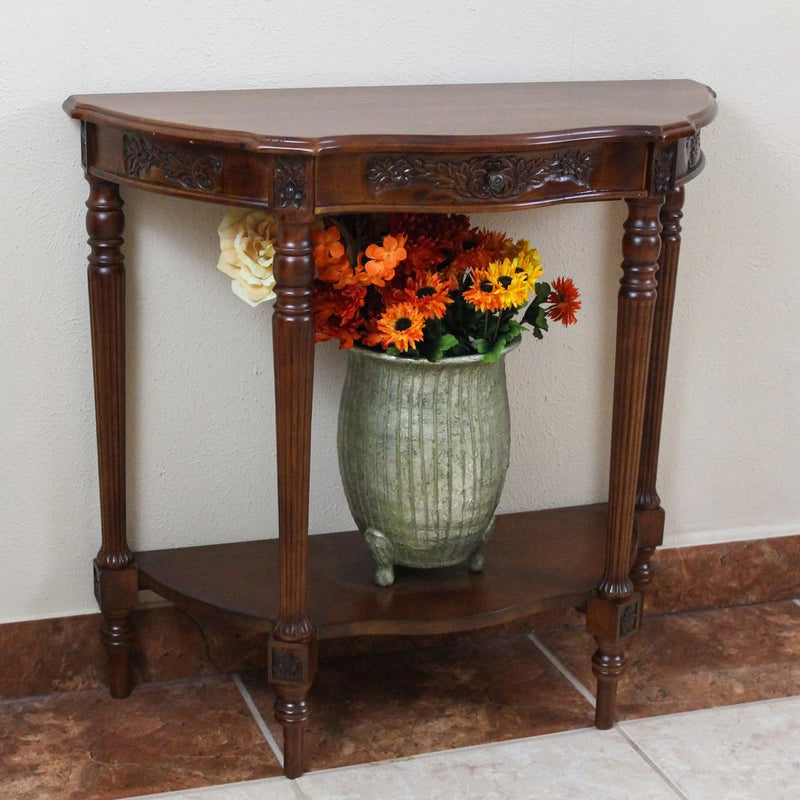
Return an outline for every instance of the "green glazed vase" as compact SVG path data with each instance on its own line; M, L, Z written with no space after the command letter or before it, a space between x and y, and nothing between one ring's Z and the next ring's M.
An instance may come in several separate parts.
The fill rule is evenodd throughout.
M483 549L491 534L509 462L510 426L504 357L492 364L484 362L479 355L443 359L437 363L400 358L356 347L349 351L346 377L340 404L338 426L338 451L340 471L350 510L376 562L375 582L383 587L393 584L395 564L423 568L442 567L468 560L471 571L483 569Z

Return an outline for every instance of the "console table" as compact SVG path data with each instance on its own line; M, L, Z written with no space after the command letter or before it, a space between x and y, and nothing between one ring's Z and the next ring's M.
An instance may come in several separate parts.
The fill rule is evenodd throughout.
M650 557L663 538L664 513L656 489L657 459L685 185L703 169L699 130L716 116L715 94L706 86L687 80L304 89L72 96L63 108L81 123L82 162L88 179L89 287L99 466L102 543L94 563L95 593L104 619L101 635L110 660L110 692L115 698L129 695L130 618L140 588L150 588L180 607L239 617L270 631L266 661L277 695L275 714L284 731L285 773L294 778L304 771L303 735L319 637L450 632L489 626L548 608L576 606L585 609L587 627L598 643L591 663L597 680L596 726L607 729L614 724L617 682L626 668L625 644L641 625L641 590L651 579ZM482 575L459 568L404 573L392 588L374 587L368 549L354 532L308 536L310 428L314 352L312 226L315 216L353 212L479 212L576 201L624 199L628 205L618 306L609 493L606 504L499 516ZM188 199L269 209L279 221L274 267L277 298L272 316L277 448L278 539L133 553L128 547L125 511L125 302L121 184Z

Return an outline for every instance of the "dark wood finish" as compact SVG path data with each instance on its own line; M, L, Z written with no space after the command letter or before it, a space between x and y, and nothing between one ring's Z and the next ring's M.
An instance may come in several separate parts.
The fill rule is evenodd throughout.
M503 209L574 200L607 199L648 195L655 180L672 182L689 178L703 166L696 130L712 120L717 110L713 92L699 83L683 80L574 83L372 87L72 96L63 104L68 114L85 122L86 164L91 173L114 182L135 184L153 191L221 203L286 209L270 178L283 170L281 158L315 155L316 212L403 210L427 211ZM474 182L474 173L501 172L504 185L492 191L489 180ZM652 151L657 142L660 155L655 159ZM576 173L573 163L586 160Z
M680 243L682 210L685 194L683 187L678 187L668 195L660 213L662 228L658 270L657 274L658 288L654 316L643 431L635 517L638 542L638 550L631 576L637 590L643 590L652 580L651 557L663 540L664 514L656 487L658 458L671 326L673 313Z
M638 477L653 314L656 296L655 274L658 267L661 225L659 215L663 197L628 200L629 214L624 226L622 276L618 299L617 336L608 508L608 532L604 574L597 590L599 597L589 605L586 625L596 638L598 649L593 658L593 669L598 681L596 723L599 728L610 728L614 721L617 684L627 665L621 635L611 635L594 612L604 601L615 609L625 604L634 589L630 578L636 484Z
M307 696L315 670L314 631L307 613L308 516L312 398L314 362L314 321L311 300L311 286L315 273L312 255L311 228L312 217L308 215L304 221L280 220L274 266L277 299L273 319L273 347L275 387L279 514L279 584L281 588L278 619L275 624L269 650L269 667L276 690L275 715L284 732L284 767L287 777L298 777L304 770L303 730L309 715ZM284 175L276 175L283 206L300 209L313 199L307 195L305 176L307 166L302 159L284 166Z
M573 82L357 87L89 95L71 97L64 103L65 112L78 119L181 140L232 144L253 151L287 150L312 154L339 152L377 152L386 150L455 152L471 150L522 150L588 138L624 140L670 140L693 136L698 129L712 122L716 109L713 92L703 85L689 80Z
M541 611L580 605L601 576L606 528L605 504L499 515L494 535L486 547L486 565L483 573L471 573L460 566L429 570L397 569L397 583L391 587L377 587L372 581L374 565L359 532L321 534L309 537L308 616L313 620L322 639L359 635L400 634L436 634L462 631L500 624ZM243 622L272 622L279 606L278 573L278 541L268 540L140 552L136 554L141 588L150 588L176 603L200 612L214 614L216 609Z
M123 204L116 184L89 178L90 192L87 202L86 224L90 248L88 271L99 473L102 543L95 560L95 591L103 616L101 638L109 656L111 695L124 698L130 693L129 652L133 634L129 615L137 603L135 567L126 536L125 457L125 291L122 247L124 224Z
M183 606L243 618L269 634L268 669L277 692L276 715L284 730L287 775L298 776L304 768L303 731L309 713L307 696L316 668L317 637L382 633L439 633L492 625L543 609L586 604L587 626L599 644L592 664L598 680L597 726L613 725L617 682L625 667L624 643L641 625L641 598L631 582L647 583L651 550L661 541L664 517L654 486L678 247L681 187L704 167L699 131L716 116L715 95L701 83L661 81L314 89L78 96L67 99L64 110L82 122L82 160L90 182L90 273L103 537L96 568L98 600L105 616L103 637L112 656L112 694L127 692L126 655L131 634L128 615L135 598L136 571L124 534L124 311L120 183L179 197L272 210L278 219L279 235L275 265L278 298L273 319L278 466L279 542L243 543L137 554L138 582ZM481 575L455 569L405 574L390 588L374 587L366 548L354 533L308 537L310 424L313 371L313 330L309 289L313 274L309 231L315 214L362 211L486 211L573 201L625 198L630 210L623 241L623 275L619 297L609 499L607 506L501 516ZM662 222L664 250L660 260L664 298L656 305L655 278Z

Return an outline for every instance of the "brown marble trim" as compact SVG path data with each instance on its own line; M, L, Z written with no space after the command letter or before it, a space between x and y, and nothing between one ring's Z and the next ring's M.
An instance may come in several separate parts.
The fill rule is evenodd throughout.
M800 598L800 535L777 538L662 550L654 556L655 578L647 597L648 612L654 614ZM100 615L90 615L0 624L0 652L4 656L0 670L0 699L106 686L105 655L99 642ZM136 682L141 683L259 668L265 665L266 641L265 633L226 625L215 620L195 619L170 606L142 608L133 615L137 633L134 663ZM362 637L321 643L322 655L349 655L379 651L396 651L433 645L443 637ZM575 616L554 611L497 628L457 635L456 639L473 639L479 636L511 635L533 629L542 629L576 621Z
M647 593L646 608L648 613L662 614L699 609L751 604L800 598L800 535L690 547L657 550L653 560L655 577Z

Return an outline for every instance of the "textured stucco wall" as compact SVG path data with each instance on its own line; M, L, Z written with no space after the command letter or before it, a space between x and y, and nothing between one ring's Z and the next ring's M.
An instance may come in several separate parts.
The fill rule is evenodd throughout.
M3 373L0 402L0 621L93 611L89 565L99 540L83 219L86 190L79 163L78 125L61 113L60 104L70 93L361 84L690 77L712 85L720 96L721 116L703 136L708 168L688 189L659 486L668 515L668 544L800 532L798 289L795 244L800 208L800 56L796 47L800 24L794 3L669 2L404 2L138 2L119 4L87 0L7 2L0 34L0 174L3 189L0 339ZM218 208L129 191L126 197L129 318L129 529L134 547L150 548L275 535L270 311L245 307L216 270ZM545 258L547 274L572 273L584 291L581 326L540 343L530 340L510 360L514 428L512 465L501 510L585 502L605 496L615 295L624 204L611 202L475 218L533 239ZM331 345L318 348L311 525L316 532L350 525L335 458L335 414L345 359Z

